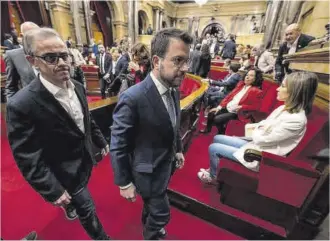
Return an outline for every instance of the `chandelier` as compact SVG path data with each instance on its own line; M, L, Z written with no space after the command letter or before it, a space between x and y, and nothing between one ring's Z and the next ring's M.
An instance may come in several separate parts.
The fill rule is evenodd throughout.
M209 1L207 0L195 0L196 4L199 4L197 5L201 6L207 3Z

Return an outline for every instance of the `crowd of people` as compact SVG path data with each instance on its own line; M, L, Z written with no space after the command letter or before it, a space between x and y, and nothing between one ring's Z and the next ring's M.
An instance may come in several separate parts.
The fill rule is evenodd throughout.
M109 48L92 40L90 46L76 46L69 37L65 42L54 29L42 28L31 22L26 22L21 25L22 46L6 52L7 90L7 108L6 119L9 142L16 162L26 180L46 201L63 208L68 219L72 220L78 218L90 238L97 240L110 239L97 216L95 207L87 186L93 166L97 164L92 149L92 142L100 149L103 157L110 153L115 183L119 187L120 195L129 201L135 202L137 192L144 201L142 218L144 239L159 239L166 235L165 227L170 219L170 207L166 192L169 181L176 168L182 168L185 162L180 135L180 100L178 88L188 71L207 79L211 66L211 61L220 55L229 74L222 80L203 79L209 83L209 88L203 97L203 103L207 120L205 129L200 133L209 134L213 126L217 126L218 132L209 148L210 168L200 170L197 175L203 183L214 183L219 157L225 157L240 163L253 171L258 171L258 164L244 161L244 150L251 148L284 156L296 147L304 135L307 121L306 116L310 113L318 82L315 74L302 72L292 73L283 59L283 54L296 52L300 48L305 47L313 38L301 33L296 23L286 28L286 42L281 45L277 58L263 45L249 46L235 45L235 35L229 34L222 47L215 36L207 35L197 43L187 32L173 28L163 29L154 34L150 49L142 43L132 44L130 38L126 37ZM227 121L237 118L238 111L258 111L263 93L262 87L263 73L273 73L279 83L277 99L285 103L273 111L268 118L255 125L251 139L224 136ZM89 112L85 93L86 81L81 66L92 63L98 66L101 96L121 94L113 114L113 124L111 128L111 141L109 146ZM15 44L12 39L6 38L7 47ZM243 77L239 74L240 69L247 71ZM240 61L234 60L238 53L241 57ZM255 63L251 63L251 54Z

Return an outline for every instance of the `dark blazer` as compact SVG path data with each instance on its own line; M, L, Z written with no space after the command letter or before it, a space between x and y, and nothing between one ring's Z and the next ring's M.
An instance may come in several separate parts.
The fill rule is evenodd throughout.
M11 41L7 39L5 40L4 41L4 46L7 48L6 51L10 50L15 49L15 45L14 47L13 41L12 43Z
M258 110L260 106L263 92L258 88L254 86L251 86L245 94L240 100L238 105L242 106L241 110ZM236 94L240 92L243 88L245 86L244 81L242 81L237 84L236 88L232 91L221 101L220 106L224 108L233 99Z
M292 71L288 68L289 64L288 63L284 64L283 63L283 55L288 54L289 50L288 45L287 47L287 42L285 42L280 45L277 58L276 59L275 66L276 78L278 81L282 81L285 75L285 73L291 73ZM307 46L309 43L310 42L316 38L313 37L308 35L302 34L301 34L298 40L297 47L297 51Z
M228 74L222 81L212 81L212 85L221 87L225 87L223 92L226 94L227 94L235 88L237 84L242 78L240 74L236 73L232 74Z
M190 61L189 72L194 73L192 74L196 74L197 72L197 67L198 69L201 53L201 51L199 50L193 50L190 55Z
M206 78L207 77L211 67L211 55L206 56L200 55L200 56L197 67L196 68L196 74L204 78Z
M112 56L110 54L106 53L105 52L104 65L104 69L105 73L103 74L109 73L111 76L112 72L113 65L112 60ZM99 73L101 73L100 59L100 55L99 53L96 57L96 63L98 67L99 65Z
M133 182L141 196L146 198L155 195L163 193L166 189L171 175L172 165L174 159L175 153L182 152L182 145L179 132L180 120L180 115L179 92L177 89L173 95L176 108L177 120L175 128L173 128L168 112L158 90L149 74L144 81L131 87L121 94L119 101L113 113L113 124L112 128L110 149L112 166L114 171L115 184L119 186L125 186Z
M232 40L228 39L230 40L226 40L222 49L220 53L220 55L223 59L227 59L227 58L231 59L235 59L234 58L236 54L236 43Z
M76 81L72 80L75 85L75 90L82 107L84 115L85 134L80 130L74 121L55 98L43 85L37 77L36 79L10 99L7 105L7 129L9 142L16 162L24 177L35 190L46 200L50 202L54 202L63 194L64 190L74 192L87 185L95 160L92 149L92 141L100 148L104 148L107 143L89 112L84 87Z
M5 60L6 66L6 73L7 77L6 84L6 94L7 100L13 96L21 87L27 86L30 82L36 78L36 76L29 62L27 60L23 48L11 50L6 52Z
M130 61L128 54L125 54L120 57L120 58L117 62L115 69L115 75L116 77L120 75L121 74L127 74L128 72L129 61Z

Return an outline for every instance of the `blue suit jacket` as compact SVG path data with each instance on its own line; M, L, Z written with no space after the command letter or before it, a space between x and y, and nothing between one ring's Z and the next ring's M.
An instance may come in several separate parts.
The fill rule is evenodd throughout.
M180 103L179 92L177 89L173 94L173 98L176 106L177 124L173 128L169 115L161 97L150 75L148 75L145 80L123 92L115 109L113 115L113 125L111 129L111 140L110 149L112 166L114 170L115 184L121 186L129 185L130 181L134 183L142 197L148 197L159 194L166 191L170 177L175 153L182 151L182 145L179 132L180 120Z

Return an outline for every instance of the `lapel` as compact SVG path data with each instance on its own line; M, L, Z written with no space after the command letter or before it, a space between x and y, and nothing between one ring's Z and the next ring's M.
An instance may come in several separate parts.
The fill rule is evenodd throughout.
M239 102L239 104L244 103L247 99L249 96L249 92L252 91L253 91L253 86L251 86L246 92ZM241 90L245 87L243 85L243 88Z
M63 125L70 125L73 129L71 130L75 130L81 134L83 134L77 125L68 113L49 91L44 87L39 78L36 78L29 86L31 91L36 93L33 97L36 102L41 106L42 106L44 110L51 112L59 121L63 122ZM86 115L85 110L84 113L84 122L85 124ZM81 104L83 102L80 100ZM85 105L83 104L81 105L83 106Z
M145 81L146 87L146 96L149 102L149 103L152 107L154 112L157 116L160 123L164 123L167 127L168 128L160 128L159 127L160 131L165 131L163 132L167 133L169 128L173 129L172 123L169 115L162 98L159 92L150 75L150 73L143 82Z

